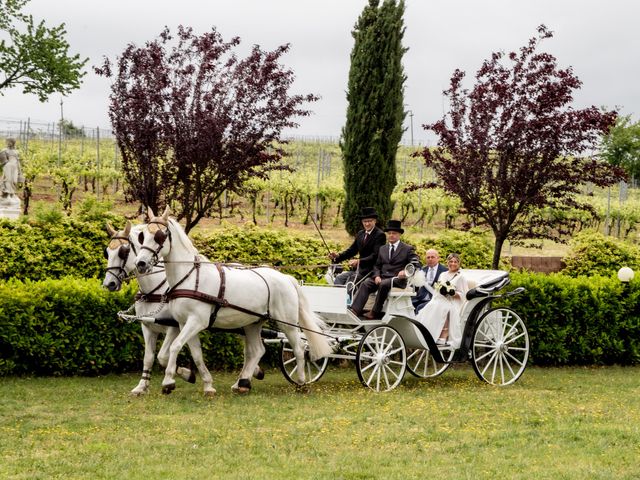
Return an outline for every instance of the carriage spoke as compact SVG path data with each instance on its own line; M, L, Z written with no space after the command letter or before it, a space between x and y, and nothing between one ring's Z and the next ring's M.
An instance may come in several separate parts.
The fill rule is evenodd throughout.
M361 371L364 372L369 369L376 366L377 364L376 362L372 361L371 362L366 365L367 366L361 367Z
M484 375L485 374L487 369L490 367L491 363L495 360L496 356L496 352L494 351L490 352L488 352L494 354L489 360L482 371L482 375Z
M291 357L290 359L283 362L285 364L283 365L288 365L294 362L296 362L296 361L295 357Z
M500 354L498 351L496 355L494 358L493 367L491 377L491 382L492 384L495 383L495 376L498 363L498 362L500 358Z
M388 372L392 374L394 376L396 380L399 378L399 375L391 368L387 365L385 365L385 372ZM386 373L385 373L385 377L387 377Z
M508 352L506 352L506 356L507 355L515 362L520 366L523 366L524 363L516 358Z
M495 348L492 348L492 349L488 351L482 355L476 358L477 361L479 361L483 359L487 356L495 352L496 351Z
M504 343L509 344L517 340L527 334L525 333L527 332L521 332L520 334L515 337L504 342Z
M506 364L512 376L512 378L516 377L516 375L513 370L509 362L507 361L505 361ZM507 351L507 355L509 355L508 353Z
M376 363L372 363L371 366L373 367L373 371L371 373L367 382L367 383L371 383L372 380L375 375L378 374L378 382L379 380L379 369L377 364Z

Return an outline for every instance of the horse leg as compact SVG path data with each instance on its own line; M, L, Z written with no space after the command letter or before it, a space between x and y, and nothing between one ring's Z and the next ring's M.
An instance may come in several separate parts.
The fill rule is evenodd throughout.
M197 368L203 383L203 389L205 396L213 396L216 392L212 385L212 377L204 362L200 340L198 334L187 342L191 353L191 356Z
M244 353L244 364L238 380L232 387L232 391L236 393L243 394L249 393L251 388L251 377L260 371L258 364L266 350L262 341L260 334L262 323L248 325L244 327L245 334Z
M164 339L160 351L157 356L159 364L163 367L166 367L169 359L169 347L179 333L179 329L176 327L167 327L166 330ZM195 372L193 372L191 368L181 367L177 367L177 375L181 377L184 380L190 383L195 383Z
M145 343L145 351L144 355L142 376L139 382L135 388L131 390L130 394L134 396L138 396L148 392L151 375L151 370L154 362L156 345L157 344L158 334L142 324L142 330Z
M199 325L197 316L190 315L178 335L169 347L169 358L167 366L165 370L165 375L162 384L162 392L165 394L171 393L175 388L175 380L177 356L185 344L193 338L197 336L204 328L203 326ZM212 391L206 392L208 395L212 395L216 392L212 387Z
M298 329L294 327L282 325L282 329L289 342L296 360L296 365L295 374L298 385L301 386L305 384L305 351L304 344Z

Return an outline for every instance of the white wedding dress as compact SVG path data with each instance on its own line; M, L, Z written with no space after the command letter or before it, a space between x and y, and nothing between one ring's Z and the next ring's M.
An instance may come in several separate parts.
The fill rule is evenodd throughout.
M442 295L437 291L433 292L433 299L417 314L417 320L421 322L428 329L434 340L439 338L448 316L449 318L449 332L448 341L455 348L459 348L462 336L462 329L460 315L462 306L466 299L466 294L469 289L468 282L464 277L461 270L456 271L458 272L453 273L449 271L441 273L437 283L442 283L449 281L453 285L458 296L456 297Z

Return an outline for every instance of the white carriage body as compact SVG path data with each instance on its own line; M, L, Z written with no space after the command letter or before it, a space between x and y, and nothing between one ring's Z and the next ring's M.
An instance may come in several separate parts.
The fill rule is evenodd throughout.
M466 270L462 271L470 287L461 309L459 318L450 320L459 321L463 337L461 346L437 345L425 325L417 320L411 300L416 293L412 284L405 289L392 288L383 309L383 319L371 320L355 316L348 308L350 304L346 286L303 284L302 289L313 311L327 323L327 332L335 341L334 353L328 358L354 360L359 378L364 385L376 391L392 390L400 383L406 370L418 378L434 377L443 373L452 363L470 361L478 377L486 382L497 385L507 385L516 381L524 370L528 358L529 342L525 324L515 312L507 307L490 308L491 300L504 295L508 296L522 292L522 288L503 294L496 293L510 283L508 272L500 270ZM308 377L313 381L319 380L329 364L326 358L308 363ZM289 380L297 367L290 357L290 351L283 342L282 371Z

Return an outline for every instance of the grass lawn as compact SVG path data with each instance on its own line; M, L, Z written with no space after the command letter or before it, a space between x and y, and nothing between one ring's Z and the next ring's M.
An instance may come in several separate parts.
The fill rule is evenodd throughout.
M214 376L218 397L205 400L198 385L180 384L170 397L159 394L161 375L154 371L152 394L134 399L127 392L137 384L138 375L117 375L95 378L0 378L0 479L190 479L243 478L398 479L421 478L454 479L638 479L640 470L640 367L528 369L516 385L499 389L480 382L468 366L447 371L442 377L424 382L407 375L402 385L391 393L375 394L360 385L354 368L333 368L307 393L297 393L275 369L245 397L234 396L229 389L235 378L223 372Z

